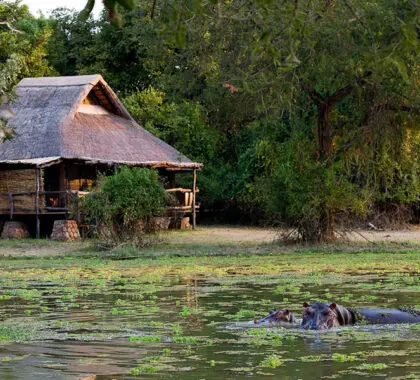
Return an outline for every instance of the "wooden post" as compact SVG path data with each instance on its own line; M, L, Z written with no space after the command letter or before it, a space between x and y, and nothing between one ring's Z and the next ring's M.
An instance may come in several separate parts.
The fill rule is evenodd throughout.
M58 203L58 207L66 208L67 206L67 196L66 192L67 186L66 182L67 176L67 170L64 163L61 163L59 169L59 191L62 192L57 195Z
M40 180L40 170L37 166L36 169L36 187L35 202L36 222L36 238L39 239L40 239L40 225L39 206L39 200Z
M8 193L9 203L10 220L13 220L14 208L13 197L12 193Z
M197 228L196 227L196 168L194 168L193 173L193 196L192 205L193 225L193 229Z

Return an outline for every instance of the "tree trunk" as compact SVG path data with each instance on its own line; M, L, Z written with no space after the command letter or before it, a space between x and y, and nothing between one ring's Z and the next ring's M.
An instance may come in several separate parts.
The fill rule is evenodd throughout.
M330 116L332 110L334 106L347 96L352 93L355 87L364 84L366 79L373 73L367 71L363 76L359 78L352 83L337 90L332 94L328 94L324 96L317 92L315 88L307 84L302 85L303 89L307 91L317 108L317 133L318 153L320 162L326 165L327 168L330 168L332 164L332 145L333 133L331 129ZM334 210L328 208L326 204L326 200L324 200L319 222L318 236L316 238L320 241L328 241L334 239Z
M329 167L331 163L331 130L329 116L330 116L331 108L328 103L324 101L318 104L318 110L317 131L318 137L319 157L321 162L326 162Z
M331 156L332 136L331 131L330 118L329 118L333 105L329 105L328 98L326 100L318 103L318 117L317 124L318 146L319 159L321 163L326 163L328 169L332 163ZM320 241L330 241L334 239L334 211L328 208L325 201L323 204L323 209L320 218L320 224L317 239Z
M334 235L334 211L330 209L329 210L325 204L320 216L318 233L317 236L317 241L321 242L330 241L334 240L335 236Z

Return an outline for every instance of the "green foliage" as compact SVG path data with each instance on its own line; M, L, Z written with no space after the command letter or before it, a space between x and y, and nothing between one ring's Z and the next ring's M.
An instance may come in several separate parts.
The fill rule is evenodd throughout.
M134 0L102 0L108 14L109 21L116 26L121 26L122 22L120 14L118 10L118 6L122 7L131 11L134 7ZM78 18L82 21L86 21L89 17L93 9L95 4L95 0L88 0L84 9L80 13Z
M12 89L22 77L37 76L47 76L54 72L46 58L47 53L46 46L47 41L52 33L44 19L36 19L30 14L27 5L22 5L20 1L0 2L0 22L9 24L0 25L0 104L8 100L13 100L14 96ZM0 140L13 137L12 126L6 126L7 122L11 115L4 115L3 112L0 116Z
M130 91L148 86L155 75L158 75L160 62L155 52L161 45L161 41L154 27L148 22L139 22L139 19L143 21L143 11L138 9L125 14L125 23L124 28L118 29L109 24L107 19L102 18L98 20L90 18L85 21L78 20L78 14L68 9L60 8L54 11L51 23L54 32L48 43L49 60L56 70L62 75L79 75L97 73L101 74L115 91Z
M217 141L217 131L206 122L206 116L205 111L199 103L183 101L179 104L165 100L165 93L150 87L142 91L136 90L123 99L124 104L135 119L141 125L154 134L178 149L182 152L188 152L189 157L198 160L210 160L214 154Z
M362 215L368 211L370 195L367 189L360 189L348 180L343 172L343 168L339 160L330 167L314 160L316 149L315 143L302 134L295 134L281 146L281 152L278 165L274 173L272 187L279 189L271 199L275 201L267 206L274 210L279 210L282 206L285 213L296 225L301 236L305 240L314 240L321 239L326 209L335 212L349 210L356 214Z
M93 222L103 229L105 233L119 239L130 239L136 236L146 228L151 217L158 215L164 211L165 201L165 192L163 186L160 182L158 174L155 170L143 168L131 168L123 167L114 176L102 177L98 190L83 199L83 209L89 222Z

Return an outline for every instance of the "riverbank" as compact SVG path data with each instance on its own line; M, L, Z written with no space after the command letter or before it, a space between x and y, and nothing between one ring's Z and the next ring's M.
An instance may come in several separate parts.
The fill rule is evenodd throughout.
M45 239L37 240L29 239L5 241L0 239L0 257L22 258L51 257L113 257L117 258L175 256L207 256L271 255L284 253L319 252L380 252L394 252L420 249L420 228L413 226L410 230L398 231L358 231L348 235L348 241L322 245L285 245L280 239L281 230L268 228L254 228L223 226L212 227L208 226L203 226L194 231L170 231L156 236L156 243L152 247L139 250L122 246L112 252L102 251L96 241L88 240L77 242L56 242Z

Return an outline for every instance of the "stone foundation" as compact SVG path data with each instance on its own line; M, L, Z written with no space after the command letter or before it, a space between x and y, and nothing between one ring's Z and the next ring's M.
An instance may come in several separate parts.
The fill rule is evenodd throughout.
M66 241L80 240L80 235L78 226L76 220L55 220L54 223L52 232L51 236L51 240Z
M153 217L150 222L152 230L166 230L168 229L171 222L171 218L169 217Z
M192 225L190 223L190 217L184 217L181 219L180 228L181 230L186 229L191 229L192 227Z
M2 239L16 239L27 238L29 237L29 233L25 224L21 222L10 221L6 221L4 225L1 236Z

